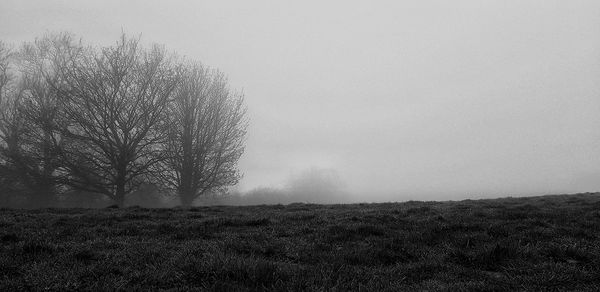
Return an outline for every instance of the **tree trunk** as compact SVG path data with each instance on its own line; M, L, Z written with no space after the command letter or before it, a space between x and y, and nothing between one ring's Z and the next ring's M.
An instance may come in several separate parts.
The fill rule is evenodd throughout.
M125 207L126 186L127 164L127 156L122 153L119 157L119 164L116 166L117 174L115 181L115 202L119 208Z
M194 199L194 194L190 191L183 191L185 192L180 192L180 196L181 206L187 208L191 207L193 203Z
M119 208L121 208L125 207L125 188L124 183L118 183L116 187L115 200L115 202Z
M52 184L42 181L37 184L32 190L30 199L30 206L36 208L43 208L56 207L56 198L54 190Z
M181 175L181 180L179 188L179 194L182 207L191 207L194 200L195 196L192 184L192 171L190 170L192 166L189 162L184 162L184 167L189 171L184 171Z

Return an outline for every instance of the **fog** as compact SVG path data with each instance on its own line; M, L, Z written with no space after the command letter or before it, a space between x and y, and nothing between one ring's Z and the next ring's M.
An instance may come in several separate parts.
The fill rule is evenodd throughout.
M599 191L600 181L600 1L377 1L210 1L35 1L1 0L0 5L0 39L15 44L55 31L69 31L91 43L112 44L122 32L141 36L143 42L164 44L170 50L226 72L231 86L244 91L250 122L245 152L239 164L244 177L236 189L239 193L295 196L293 201L337 202L364 201L440 200Z

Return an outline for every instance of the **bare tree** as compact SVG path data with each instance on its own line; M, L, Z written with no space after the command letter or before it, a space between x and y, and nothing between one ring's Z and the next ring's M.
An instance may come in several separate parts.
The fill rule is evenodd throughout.
M13 168L14 164L12 158L21 135L21 131L23 124L17 112L17 96L16 89L14 85L14 75L11 71L14 53L6 43L0 42L0 189L0 195L4 203L7 203L17 188L18 178Z
M2 148L6 148L7 147L5 138L6 134L6 120L8 116L12 111L12 107L10 106L12 98L12 88L9 88L11 82L13 78L11 73L9 72L9 68L11 64L11 58L13 54L12 50L8 46L8 45L0 41L0 140Z
M12 81L10 85L11 89L4 100L0 131L0 137L4 143L0 153L5 161L5 166L21 186L22 196L29 199L29 206L41 207L53 205L56 201L57 187L61 182L60 164L57 148L60 136L56 129L56 120L59 110L58 93L48 82L48 78L56 78L50 61L56 53L73 47L70 35L66 34L57 34L38 39L32 43L25 43L19 51L14 54L11 71Z
M153 165L162 159L159 146L166 137L163 118L167 106L178 81L178 69L173 64L163 48L155 46L148 50L141 48L137 39L130 39L123 35L116 45L96 50L89 48L60 55L54 61L58 69L58 77L53 86L59 91L64 118L59 128L65 141L60 149L69 184L77 189L104 194L120 206L124 205L125 197L144 181L150 173Z
M14 106L13 106L15 98L14 75L10 69L14 53L7 44L0 41L0 142L1 142L0 146L4 149L8 147L6 139L8 127L8 121L12 119L13 115Z
M231 91L223 74L196 64L183 68L158 45L144 50L137 40L122 36L116 45L99 49L84 47L73 41L71 35L63 33L49 36L24 45L16 56L0 42L0 173L2 181L12 176L21 188L27 188L32 199L43 206L54 203L58 189L65 185L79 190L105 195L120 206L124 205L125 197L142 184L159 178L179 194L183 205L189 206L198 197L207 193L215 193L237 183L240 177L236 164L243 152L247 123L242 95Z
M21 171L18 159L20 156L19 146L24 132L24 122L18 112L18 101L13 94L3 96L0 108L0 196L2 199L2 205L6 204L10 201L14 201L18 194L23 192L26 185L23 182L20 175ZM24 196L18 196L22 200Z
M8 45L1 41L0 42L0 101L1 103L7 93L8 89L8 85L11 79L11 75L9 71L10 61L13 54L12 50L10 49Z
M161 173L164 180L171 188L175 189L180 197L182 205L190 206L195 199L204 194L221 190L238 182L240 177L237 167L237 163L243 152L247 124L242 95L232 93L223 74L217 71L208 69L198 64L188 66L171 104L167 115L169 138L164 150L167 154L168 159L161 164L163 168Z
M18 55L18 64L20 79L19 86L21 95L20 100L19 113L25 122L23 139L21 139L19 164L21 169L21 176L26 182L31 191L32 199L34 206L48 206L56 203L58 188L64 180L64 171L60 171L61 161L59 154L59 148L62 141L58 126L60 115L60 96L57 89L50 85L57 80L56 68L52 65L52 60L57 58L57 54L64 54L72 50L79 50L79 44L75 44L69 34L63 33L46 36L31 43L24 43Z

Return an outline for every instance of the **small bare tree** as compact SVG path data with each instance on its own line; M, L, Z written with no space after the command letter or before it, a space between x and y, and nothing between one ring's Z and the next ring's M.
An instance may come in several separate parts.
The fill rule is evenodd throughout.
M169 137L164 147L167 158L162 164L162 176L167 185L176 190L183 206L190 206L195 199L204 194L221 190L238 182L240 177L237 167L237 163L243 152L247 123L245 115L246 112L242 95L232 93L223 74L215 70L210 70L198 64L188 66L176 91L167 116Z
M104 194L120 206L124 205L125 197L144 181L150 173L153 165L162 159L159 145L163 142L166 137L163 118L173 92L178 82L179 70L173 64L163 48L155 46L148 50L141 48L137 39L130 39L123 35L117 45L96 50L89 48L67 54L59 54L60 58L54 60L59 73L54 85L61 96L61 105L64 117L59 128L65 141L60 149L64 167L68 174L68 183L77 189Z

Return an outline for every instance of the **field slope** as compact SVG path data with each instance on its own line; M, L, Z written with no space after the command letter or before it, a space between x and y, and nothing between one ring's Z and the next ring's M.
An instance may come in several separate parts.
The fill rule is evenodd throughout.
M341 205L317 205L303 204L239 207L203 207L188 209L86 209L0 210L0 291L33 289L68 290L161 289L242 291L247 290L384 290L600 290L600 194L569 195L448 202L419 202Z

